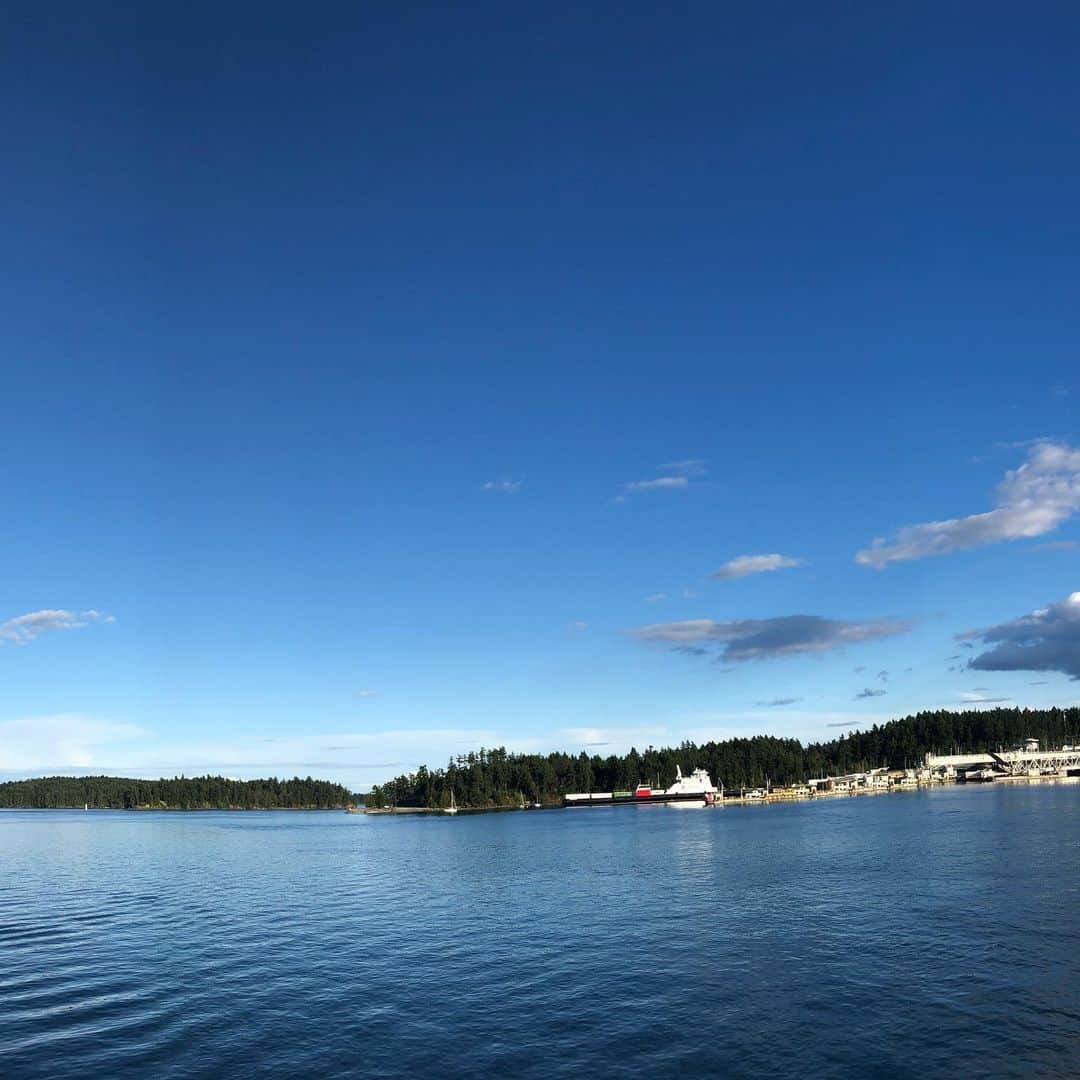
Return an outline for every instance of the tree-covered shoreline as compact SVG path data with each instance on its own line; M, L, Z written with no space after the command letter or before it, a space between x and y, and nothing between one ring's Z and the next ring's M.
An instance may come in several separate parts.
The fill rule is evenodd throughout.
M927 752L942 753L983 751L1011 745L1030 736L1049 746L1080 742L1080 709L1010 709L923 712L805 747L799 740L764 735L697 744L687 741L676 747L630 751L626 755L512 754L503 748L486 749L453 758L444 769L423 768L374 787L365 800L369 808L390 806L444 808L449 805L452 790L457 806L474 809L516 805L521 800L555 804L568 792L631 790L640 780L671 784L677 764L685 773L700 766L729 789L762 786L767 780L776 785L800 783L817 776L846 774L883 766L899 769L919 764Z
M184 777L150 780L103 776L53 776L0 783L0 808L21 809L59 809L64 808L190 810L226 809L249 810L274 809L340 809L352 804L356 798L342 785L311 778L236 780L220 776Z

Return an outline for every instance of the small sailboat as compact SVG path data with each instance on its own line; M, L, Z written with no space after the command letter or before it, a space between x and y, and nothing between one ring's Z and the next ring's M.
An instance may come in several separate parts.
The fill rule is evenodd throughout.
M84 803L84 811L88 811L89 807L88 808L88 803Z
M444 809L444 813L454 815L458 813L453 790L451 790L450 806Z

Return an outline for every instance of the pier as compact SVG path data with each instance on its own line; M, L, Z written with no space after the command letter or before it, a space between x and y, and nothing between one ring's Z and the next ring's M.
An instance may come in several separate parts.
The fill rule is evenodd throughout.
M925 769L935 776L964 776L972 773L974 778L983 780L1004 779L1015 777L1062 776L1080 769L1080 746L1065 746L1057 750L1042 750L1032 739L1022 748L975 753L944 755L926 754Z

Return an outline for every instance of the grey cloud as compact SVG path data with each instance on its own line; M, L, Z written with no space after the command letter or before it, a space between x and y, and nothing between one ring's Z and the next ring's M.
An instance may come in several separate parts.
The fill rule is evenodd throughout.
M891 562L915 560L1007 540L1038 537L1054 529L1080 510L1080 450L1063 443L1041 442L1030 449L1028 461L1017 469L1007 473L998 488L996 509L964 517L929 522L903 527L891 543L882 538L875 539L870 548L857 552L856 563L881 570Z
M1058 602L1011 621L982 630L970 632L968 636L977 638L990 648L969 661L969 668L987 671L1027 671L1058 672L1080 680L1080 590Z
M908 632L913 627L909 621L892 618L881 618L862 621L837 620L811 615L791 615L771 618L719 621L700 619L648 625L630 630L631 634L642 642L667 646L681 651L715 649L724 661L741 662L824 652L850 645L862 644Z
M883 696L885 696L887 691L883 689L867 688L855 695L855 700L865 699Z
M796 697L782 697L769 700L754 702L757 707L773 708L787 706L802 701L802 698Z

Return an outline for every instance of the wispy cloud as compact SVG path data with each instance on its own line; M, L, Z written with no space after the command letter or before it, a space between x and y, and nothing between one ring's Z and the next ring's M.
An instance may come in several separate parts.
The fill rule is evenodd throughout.
M739 579L747 576L800 566L804 564L804 560L780 554L744 555L734 558L710 575L710 580L730 580Z
M891 562L916 560L1007 540L1039 537L1051 531L1080 510L1080 451L1064 443L1042 442L1030 449L1028 461L1017 469L1008 472L998 488L996 509L965 517L934 521L903 527L891 543L882 538L875 539L870 547L857 553L856 562L881 570Z
M377 697L380 692L374 689L366 688L357 691L356 695L363 698Z
M523 481L519 479L503 479L499 480L489 480L483 484L483 490L504 494L511 495L515 494L520 491Z
M970 692L972 693L965 692L961 694L960 703L965 705L988 704L1003 704L1012 702L1014 699L1007 697L987 697L980 693Z
M79 612L62 609L45 609L11 618L0 624L0 642L8 641L18 644L24 644L35 639L45 633L52 631L82 628L94 623L114 623L115 618L92 609Z
M568 624L568 632L573 636L575 636L585 632L588 627L588 623L584 620L574 620Z
M982 641L991 648L969 661L969 668L986 671L1025 671L1058 672L1080 680L1080 590L1060 601L1016 619L985 629L968 632L961 636Z
M801 702L803 699L799 697L781 697L769 700L755 702L755 707L772 708L782 707Z
M886 695L887 691L883 689L866 688L855 695L855 700L867 699L884 696Z
M742 662L829 651L849 645L861 644L908 632L913 627L910 622L893 618L852 621L832 619L811 615L791 615L764 619L747 619L720 621L705 619L687 620L643 626L629 631L639 641L694 653L714 649L723 661Z
M629 482L624 485L622 494L614 499L618 502L625 502L630 494L661 490L680 490L693 486L690 480L704 476L706 472L705 462L700 459L687 459L682 461L668 463L657 467L658 476Z
M645 597L646 602L659 602L667 599L667 594L663 592L658 592Z
M684 460L663 464L657 467L658 472L669 474L684 475L689 477L706 475L706 462L702 459L684 459Z
M686 488L689 484L689 479L685 476L679 475L677 476L662 476L651 479L631 482L625 485L625 492L637 492L662 489Z

